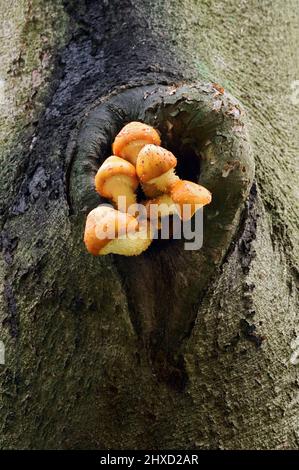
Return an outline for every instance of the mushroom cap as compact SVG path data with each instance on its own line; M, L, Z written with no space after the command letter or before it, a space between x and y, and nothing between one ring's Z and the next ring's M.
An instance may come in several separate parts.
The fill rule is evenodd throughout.
M138 155L136 166L136 171L139 178L142 183L145 183L151 180L160 176L175 167L177 163L176 157L169 151L157 145L150 144L144 146L141 150Z
M199 205L203 206L210 203L212 199L211 193L204 187L196 183L185 180L178 180L172 187L170 193L173 201L181 206L184 204Z
M136 173L135 167L129 162L119 157L115 156L109 156L104 162L99 169L96 175L95 180L95 187L97 192L104 197L111 197L111 193L105 188L105 184L109 178L116 176L124 176L128 178L128 182L132 188L133 192L137 189L139 182Z
M100 255L104 247L108 244L110 240L114 240L118 237L123 237L129 234L133 234L138 231L138 222L136 218L126 213L121 212L111 207L104 205L100 205L89 213L87 217L84 236L84 242L88 251L94 255Z
M131 160L131 159L125 150L125 147L129 144L136 142L136 147L135 151L139 152L140 148L145 145L151 143L155 144L160 145L161 142L159 133L152 127L142 122L132 121L123 127L116 137L112 145L112 149L114 154L121 157ZM132 151L133 146L128 153L133 152Z

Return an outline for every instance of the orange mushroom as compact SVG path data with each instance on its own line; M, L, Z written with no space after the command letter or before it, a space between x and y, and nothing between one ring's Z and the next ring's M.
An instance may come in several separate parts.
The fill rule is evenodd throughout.
M157 196L162 193L167 193L175 182L179 180L178 176L175 174L174 169L177 163L176 157L169 151L156 145L150 144L143 147L138 156L136 164L136 172L142 184L143 189L146 196L153 197Z
M146 201L145 205L147 216L156 226L160 226L159 220L170 215L179 215L183 220L187 220L191 218L197 210L211 202L211 193L204 187L195 183L185 180L179 180L171 187L170 194L163 194L153 199Z
M128 214L119 211L105 205L101 205L91 211L88 215L85 228L84 238L84 242L88 252L94 255L104 255L112 253L121 255L130 256L138 255L148 248L152 241L153 236L151 224L147 223L139 224L136 218Z
M134 165L136 164L137 157L140 151L145 145L149 144L153 144L160 145L161 141L158 132L152 127L146 124L139 122L133 121L123 127L119 133L116 137L113 143L112 148L114 154L125 159L129 161Z
M193 216L196 211L205 205L209 204L212 199L211 193L204 187L196 183L185 180L178 180L171 188L170 195L172 200L179 208L179 215L183 220L187 220Z
M125 202L122 208L125 213L129 206L136 203L136 196L135 192L139 184L135 168L130 162L116 156L111 156L106 159L97 172L95 179L95 184L96 190L100 195L113 201L119 209L119 202ZM125 198L123 201L118 198L121 196Z

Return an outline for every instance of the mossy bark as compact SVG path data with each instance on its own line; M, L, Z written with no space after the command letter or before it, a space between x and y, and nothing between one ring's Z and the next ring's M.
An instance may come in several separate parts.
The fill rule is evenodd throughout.
M0 47L2 59L0 64L1 148L1 301L1 337L6 349L6 365L0 365L0 439L2 448L180 448L196 449L229 448L296 448L298 444L298 367L290 362L293 342L299 336L297 287L298 277L298 206L296 196L296 174L298 111L291 99L291 86L299 72L296 58L298 10L296 0L267 2L203 1L64 1L25 0L16 3L8 13L5 1L0 1L0 12L8 17ZM253 185L246 190L228 240L224 250L210 272L204 244L200 268L207 269L207 283L192 285L192 306L176 291L198 262L190 256L190 267L177 248L166 245L162 263L157 268L163 286L170 273L181 272L181 281L169 281L169 291L161 291L158 279L152 279L155 253L133 261L110 256L99 259L86 254L82 243L83 219L73 208L73 166L78 146L78 130L103 100L149 86L180 88L196 83L218 83L243 103L247 116L247 128L256 165ZM171 313L162 322L159 300L188 315L187 335L181 318L173 328ZM156 337L164 345L167 331L177 334L169 349L152 347ZM149 309L158 309L158 323L146 330ZM112 123L108 123L104 133L110 133Z

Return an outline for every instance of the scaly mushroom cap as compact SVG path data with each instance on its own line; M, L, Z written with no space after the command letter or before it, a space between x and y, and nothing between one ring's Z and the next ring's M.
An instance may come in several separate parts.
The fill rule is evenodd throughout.
M138 186L138 180L135 168L132 164L125 160L116 156L111 156L106 159L97 172L95 179L95 183L96 191L102 196L106 198L112 199L116 205L118 202L118 197L123 196L126 198L124 210L126 210L132 204L136 203L136 197L135 192Z
M110 207L102 205L91 211L88 215L86 223L84 238L84 242L88 251L95 256L100 255L104 255L112 253L128 256L138 255L148 248L152 240L152 230L149 224L139 226L137 219L130 215L116 210Z
M136 172L142 184L143 189L146 195L150 197L154 197L162 193L168 192L172 184L174 184L179 178L175 174L174 169L177 163L176 157L169 151L156 145L150 144L143 147L139 153L136 164Z
M123 127L119 133L116 137L113 143L112 148L114 154L123 158L129 161L135 165L138 154L143 147L147 144L153 144L160 145L161 141L158 132L152 127L144 123L138 122L133 121Z
M177 163L176 157L169 151L157 145L150 144L143 147L139 153L137 160L136 167L136 171L139 178L142 183L146 183L153 179L157 178L164 174L175 167Z
M212 199L211 193L207 189L202 186L192 182L185 180L178 180L171 188L170 195L173 202L179 205L181 210L181 218L185 220L189 219L198 209L210 203ZM184 210L184 206L188 206L189 204L190 212Z

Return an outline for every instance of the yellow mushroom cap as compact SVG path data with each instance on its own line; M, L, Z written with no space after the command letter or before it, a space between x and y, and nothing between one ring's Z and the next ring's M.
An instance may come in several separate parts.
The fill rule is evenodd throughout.
M104 197L111 197L110 191L106 187L107 180L115 176L124 176L129 178L130 184L133 190L136 190L138 186L138 180L135 168L132 164L125 160L116 156L109 156L104 162L99 169L96 175L95 180L95 186L98 193Z
M120 254L127 256L137 255L149 247L152 240L151 228L147 226L140 228L136 218L126 213L121 212L105 205L100 205L89 213L86 222L84 237L84 242L87 249L92 255L103 255L111 253Z
M112 150L114 154L123 158L130 161L131 163L135 164L139 152L144 145L152 143L158 145L160 145L161 142L159 133L152 127L144 123L138 122L133 121L124 126L118 134L115 139L112 145Z
M149 144L142 148L138 155L136 166L136 171L139 178L142 183L146 183L153 179L157 178L164 174L175 167L177 163L176 157L169 151L157 145Z
M181 209L181 214L183 214L184 205L190 205L191 212L190 215L191 217L195 211L201 207L210 203L212 199L212 195L207 189L202 186L190 181L184 180L179 180L172 185L170 193L173 202L179 205Z
M95 178L95 187L97 192L103 197L112 199L117 205L119 196L124 196L126 201L125 210L132 204L136 203L136 197L135 192L139 183L136 173L135 167L129 162L117 156L111 156L106 159L98 171Z

